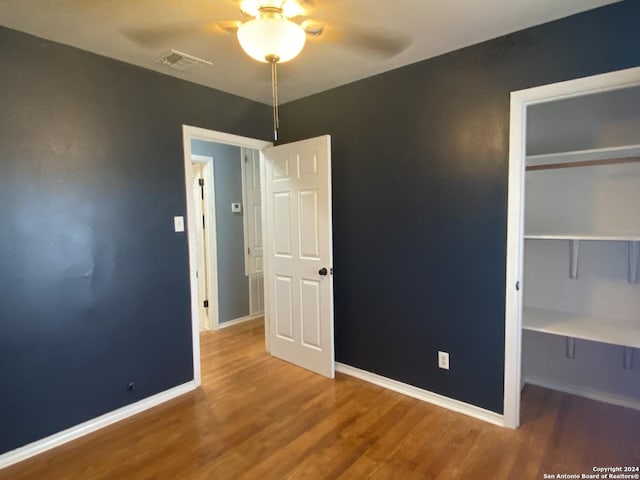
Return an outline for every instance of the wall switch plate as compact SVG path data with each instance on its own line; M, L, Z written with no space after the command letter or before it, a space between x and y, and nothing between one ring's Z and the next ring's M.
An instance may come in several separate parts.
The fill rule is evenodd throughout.
M449 370L449 354L448 352L438 351L438 364L439 368Z
M231 209L232 213L241 213L242 211L242 204L240 203L232 203L231 205Z
M184 232L185 228L184 227L184 217L182 216L175 216L174 219L174 226L175 232Z

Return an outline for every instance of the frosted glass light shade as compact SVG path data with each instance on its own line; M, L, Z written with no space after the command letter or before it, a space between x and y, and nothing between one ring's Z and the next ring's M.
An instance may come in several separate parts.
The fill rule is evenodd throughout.
M306 36L304 31L299 25L284 18L270 18L260 17L242 24L238 29L237 34L240 45L248 55L259 61L268 63L267 57L274 56L279 58L279 64L288 61L299 55L305 44Z

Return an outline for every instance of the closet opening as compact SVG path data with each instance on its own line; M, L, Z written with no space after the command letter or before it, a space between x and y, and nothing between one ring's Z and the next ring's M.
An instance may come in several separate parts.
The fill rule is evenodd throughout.
M638 272L640 244L640 124L640 67L512 93L509 180L505 338L505 425L514 428L520 425L520 394L526 383L640 410L640 291Z

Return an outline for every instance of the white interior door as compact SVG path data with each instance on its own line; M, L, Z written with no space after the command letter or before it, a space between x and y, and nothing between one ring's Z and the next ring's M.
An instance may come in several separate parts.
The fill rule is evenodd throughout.
M249 280L250 302L250 316L256 316L264 312L263 246L262 217L262 199L260 165L260 151L255 149L242 148L243 168L244 218L245 248L245 272Z
M254 149L243 149L242 155L243 155L245 210L244 214L245 224L246 269L246 275L254 275L263 273L262 199L261 190L260 168L259 157L259 151Z
M273 355L330 378L334 377L333 294L330 137L325 136L267 148L263 151L265 162L265 247L267 300L270 348Z

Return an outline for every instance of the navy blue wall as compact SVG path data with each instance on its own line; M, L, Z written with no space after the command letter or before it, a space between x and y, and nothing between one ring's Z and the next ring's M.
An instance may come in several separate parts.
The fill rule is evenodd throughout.
M627 1L496 39L284 105L281 110L282 142L331 133L332 137L335 279L336 360L497 412L503 411L504 311L507 172L510 91L640 65L640 1ZM437 368L437 349L451 352L451 370L447 372Z
M245 273L244 234L243 214L233 213L231 209L231 203L243 203L242 188L242 160L240 147L198 140L192 140L191 145L193 154L213 157L214 164L216 236L218 285L218 298L219 322L223 323L250 315L249 294L249 280Z
M0 27L0 55L9 65L0 76L0 454L130 403L193 379L187 246L186 234L173 232L173 215L185 215L185 198L182 123L253 137L267 138L271 119L268 107L156 73ZM133 392L126 390L129 382L136 383Z

